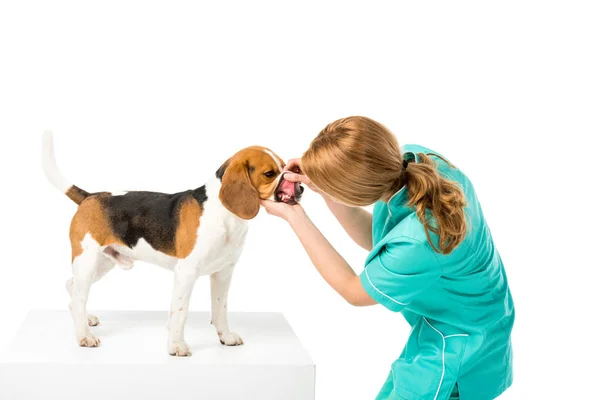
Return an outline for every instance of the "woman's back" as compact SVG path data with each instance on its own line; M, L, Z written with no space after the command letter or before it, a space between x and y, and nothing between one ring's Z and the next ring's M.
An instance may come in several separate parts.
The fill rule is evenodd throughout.
M442 176L459 184L465 195L467 205L465 209L468 225L467 235L461 244L449 255L439 255L438 259L442 267L442 275L439 282L439 289L445 292L441 306L452 316L451 321L463 330L474 333L481 330L495 331L499 324L503 329L511 331L513 322L513 313L512 302L501 257L494 244L490 230L485 219L473 185L465 174L439 157L432 156L438 166L438 170ZM422 149L429 154L438 154L428 149ZM443 315L439 315L441 322L445 322Z
M472 184L462 172L445 161L441 155L421 146L407 145L402 150L406 160L419 162L420 154L424 154L434 161L441 176L458 184L465 195L468 230L462 242L447 255L434 249L440 238L433 231L428 235L414 208L409 206L409 192L404 187L386 203L378 201L373 212L373 249L368 257L362 279L370 294L382 304L394 311L400 311L413 328L410 338L400 358L393 366L396 393L412 399L409 389L418 394L440 394L451 391L451 381L459 382L461 399L484 399L496 397L512 383L512 352L509 337L515 317L512 300L501 258L495 247ZM436 348L441 348L443 355Z

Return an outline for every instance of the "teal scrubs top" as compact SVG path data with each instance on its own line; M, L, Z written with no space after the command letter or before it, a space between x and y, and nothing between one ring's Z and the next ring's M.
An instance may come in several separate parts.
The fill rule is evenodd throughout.
M424 227L413 210L407 206L407 188L400 189L389 201L376 203L373 213L373 248L369 255L360 278L364 288L378 303L395 312L401 312L412 328L408 341L400 357L392 364L390 374L376 399L433 400L446 400L459 394L461 400L486 400L496 398L512 384L512 362L511 333L514 321L514 307L503 264L485 220L473 186L464 174L441 159L439 154L417 145L406 145L402 150L405 159L419 162L418 153L428 154L436 163L441 175L457 183L462 188L467 200L466 212L469 226L468 232L463 242L448 255L435 252L428 242ZM432 241L437 247L438 237L431 232Z

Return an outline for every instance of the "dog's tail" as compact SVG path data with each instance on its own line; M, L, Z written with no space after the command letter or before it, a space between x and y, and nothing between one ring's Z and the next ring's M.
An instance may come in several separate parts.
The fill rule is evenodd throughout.
M54 153L53 134L49 129L43 133L42 154L42 163L45 174L49 181L58 189L64 193L73 201L77 204L79 204L91 194L73 184L65 177L61 173L57 166Z

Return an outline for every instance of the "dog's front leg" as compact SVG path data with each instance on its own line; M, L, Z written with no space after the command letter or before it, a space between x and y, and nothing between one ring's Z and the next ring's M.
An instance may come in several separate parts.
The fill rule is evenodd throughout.
M211 322L215 327L220 341L223 345L232 346L242 345L244 340L236 333L230 331L228 324L227 313L227 306L228 292L230 287L233 270L233 265L218 272L211 274L210 278L211 284L211 294L212 316Z
M191 351L184 339L184 328L187 318L190 299L197 276L196 265L193 263L182 261L175 266L174 277L174 284L168 326L169 337L168 342L168 351L170 355L181 356L191 356Z

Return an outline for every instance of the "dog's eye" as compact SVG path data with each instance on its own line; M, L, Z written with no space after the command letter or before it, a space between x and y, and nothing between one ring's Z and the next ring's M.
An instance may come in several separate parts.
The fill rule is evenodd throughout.
M263 174L268 178L271 178L275 176L275 172L272 170L268 171Z

